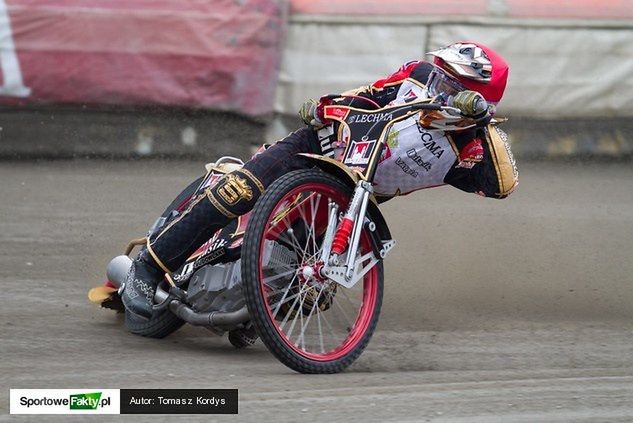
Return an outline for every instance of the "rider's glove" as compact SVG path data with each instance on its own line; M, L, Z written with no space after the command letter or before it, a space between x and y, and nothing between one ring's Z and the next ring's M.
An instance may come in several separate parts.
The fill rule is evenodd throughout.
M314 99L309 99L308 101L304 102L299 111L299 115L303 122L309 125L316 127L320 127L324 125L324 124L319 116L319 105Z
M460 92L449 100L449 105L459 109L464 116L478 118L485 116L489 109L488 103L481 94L475 91L466 90Z

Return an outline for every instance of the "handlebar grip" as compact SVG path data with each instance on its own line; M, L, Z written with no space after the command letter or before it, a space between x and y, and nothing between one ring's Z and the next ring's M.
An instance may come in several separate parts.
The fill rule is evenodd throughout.
M427 110L442 110L443 106L441 104L437 103L423 103L421 104L417 104L411 105L412 109Z

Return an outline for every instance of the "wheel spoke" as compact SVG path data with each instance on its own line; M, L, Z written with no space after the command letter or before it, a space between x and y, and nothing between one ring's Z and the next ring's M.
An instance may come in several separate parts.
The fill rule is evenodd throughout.
M291 270L272 276L268 277L263 279L263 282L268 285L269 283L273 281L289 275L295 273L296 271L295 269L291 269Z
M296 255L299 256L301 255L301 247L299 244L299 242L294 235L292 231L292 228L288 228L290 229L277 237L292 247ZM286 234L290 234L291 235L293 239L288 238Z
M300 299L301 298L301 294L304 293L303 289L302 287L296 295L298 295L297 296L294 301L285 317L280 325L280 328L283 329L283 328L287 322L287 320L290 316L294 310L297 303Z
M289 302L290 301L297 297L299 295L298 293L289 296L273 304L271 304L271 307L277 307L278 305L282 305ZM276 317L277 312L276 314L275 312L273 317Z
M319 338L321 353L325 353L324 345L323 341L323 337L321 321L321 313L317 313L317 321L319 336Z
M318 302L324 290L325 286L323 283L316 298L306 319L305 325L302 324L300 337L301 336L302 340L304 340L305 332L310 321L312 314L316 308L317 310L318 308ZM318 316L320 310L316 312Z
M320 313L321 317L322 315L323 320L331 333L333 338L338 338L338 336L334 333L334 329L333 328L327 319L324 313ZM340 342L343 342L347 336L346 336L342 338Z
M306 252L306 246L301 247L301 242L298 240L294 234L294 230L293 230L291 225L290 224L287 220L287 216L286 218L285 216L284 221L288 226L288 230L285 232L288 233L292 236L294 242L292 243L296 244L298 251L295 251L297 254L299 258L301 258L307 255ZM298 209L301 210L301 208Z
M313 238L313 232L314 226L309 226L308 223L307 218L305 214L304 205L301 205L298 209L305 227L307 230L305 244L303 251L304 251L304 256L309 255L308 250L309 252L308 248L310 244L311 238Z
M300 303L297 312L296 312L291 325L287 333L288 338L291 339L291 334L296 324L297 319L298 315L302 318L303 314L303 306L305 298L305 297L305 293L310 289L312 288L308 287L308 289L299 293L304 293L304 295L300 295Z
M303 308L303 303L300 307L300 312L298 313L300 318L300 327L303 328L303 315L304 317ZM300 342L300 346L305 352L305 345L304 340L302 335L304 334L300 333L300 336L298 340Z
M349 318L343 309L340 305L339 302L334 299L333 302L338 308L343 316L347 325L347 327L351 329L352 327L352 325Z
M281 299L274 312L273 313L273 318L276 318L276 316L281 306L284 302L284 300L297 277L296 274L288 285Z
M312 222L311 222L313 233L312 242L313 240L313 251L316 255L317 249L318 251L316 240L316 235L317 237L315 224L316 214L318 209L319 203L320 205L321 194L316 194L317 200L315 205L314 201L314 197L311 197L311 206Z
M362 303L356 304L349 298L346 292L346 289L341 289L341 292L344 297L345 297L349 304L353 307L359 307L363 304Z

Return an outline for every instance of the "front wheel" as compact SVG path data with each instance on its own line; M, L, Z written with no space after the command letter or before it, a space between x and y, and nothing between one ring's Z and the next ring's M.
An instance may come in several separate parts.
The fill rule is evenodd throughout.
M383 269L381 261L369 270L362 279L349 289L312 271L322 265L321 258L324 234L327 229L329 204L337 204L339 212L346 210L353 191L336 178L316 169L292 172L275 181L258 201L250 218L242 249L242 275L247 305L254 325L264 344L283 364L300 373L336 373L342 371L356 360L368 344L378 322L383 292ZM369 234L362 231L358 257L369 257L372 250Z

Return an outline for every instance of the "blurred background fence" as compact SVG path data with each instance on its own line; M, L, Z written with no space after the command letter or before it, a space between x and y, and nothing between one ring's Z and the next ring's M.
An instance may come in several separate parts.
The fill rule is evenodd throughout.
M364 85L390 73L409 60L424 58L425 52L458 40L477 40L499 51L510 62L510 82L498 113L512 118L507 125L518 156L560 156L597 155L616 158L633 154L633 52L633 0L538 0L526 2L519 0L345 0L0 0L0 59L2 82L0 89L0 156L147 155L202 155L207 158L230 153L247 156L253 145L284 135L300 123L293 117L304 99Z

